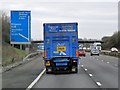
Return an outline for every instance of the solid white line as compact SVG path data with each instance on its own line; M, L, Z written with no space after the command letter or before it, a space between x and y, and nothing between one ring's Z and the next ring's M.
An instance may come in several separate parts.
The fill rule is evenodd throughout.
M88 75L92 77L94 75L90 74Z
M87 71L87 69L84 70Z
M97 82L95 83L99 86L103 85L99 82Z
M26 90L30 90L38 81L44 73L46 70L47 69L44 69L33 82L28 86Z

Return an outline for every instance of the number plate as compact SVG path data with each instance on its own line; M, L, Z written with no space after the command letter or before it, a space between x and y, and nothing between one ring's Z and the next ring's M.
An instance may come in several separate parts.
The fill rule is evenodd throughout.
M57 46L57 50L58 52L61 51L66 51L66 46Z

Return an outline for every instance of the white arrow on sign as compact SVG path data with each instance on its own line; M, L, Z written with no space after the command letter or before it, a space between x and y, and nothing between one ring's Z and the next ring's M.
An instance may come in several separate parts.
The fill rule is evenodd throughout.
M28 38L23 35L19 33L20 36L28 40L29 42L29 38Z
M62 55L66 55L66 53L62 51L61 50L60 55L64 54Z
M29 24L29 19L30 17L28 15L28 38L23 35L19 33L20 36L28 40L29 42L29 27L30 29Z

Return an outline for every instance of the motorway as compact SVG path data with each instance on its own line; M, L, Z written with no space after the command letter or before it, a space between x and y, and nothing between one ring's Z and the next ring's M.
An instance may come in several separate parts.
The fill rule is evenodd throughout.
M33 88L118 88L118 58L113 57L109 56L102 55L98 56L90 56L88 52L86 56L87 57L81 57L81 63L79 67L79 72L76 74L56 74L58 75L52 74L48 74L44 73L40 79L35 85ZM44 68L43 64L43 60L38 55L35 59L25 64L19 66L11 70L4 73L3 74L3 88L18 88L22 87L23 88L27 88L30 84L38 75Z
M86 57L81 57L81 65L79 66L79 70L78 74L70 74L54 75L44 74L42 78L37 83L34 87L35 88L100 88L98 87L105 88L118 88L118 69L117 65L118 63L118 59L113 57L101 55L99 56L90 56L88 53ZM89 76L89 74L92 74L92 77Z

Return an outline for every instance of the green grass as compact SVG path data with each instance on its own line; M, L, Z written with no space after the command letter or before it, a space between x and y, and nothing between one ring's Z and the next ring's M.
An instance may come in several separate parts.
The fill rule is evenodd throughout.
M25 51L23 50L19 50L21 49L14 48L15 52L20 56L25 56Z
M11 45L3 42L2 51L2 65L5 66L10 65L8 64L14 63L18 61L22 60L23 57L25 57L25 51L12 47Z

